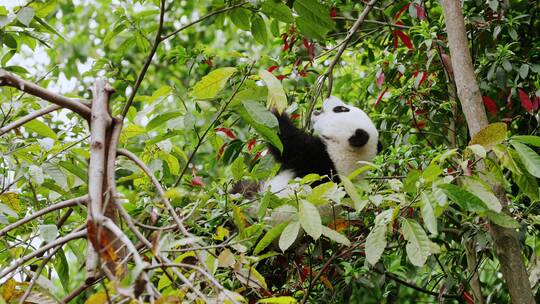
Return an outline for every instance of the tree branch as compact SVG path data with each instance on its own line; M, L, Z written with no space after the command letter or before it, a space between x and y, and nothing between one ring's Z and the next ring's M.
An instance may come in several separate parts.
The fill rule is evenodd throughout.
M152 47L148 56L141 70L136 79L135 84L126 104L124 106L121 115L121 119L123 120L130 108L144 78L146 73L157 50L159 45L162 41L161 36L163 29L165 9L165 0L160 0L160 10L159 25Z
M70 241L76 239L85 237L87 233L85 229L80 231L71 233L63 237L59 238L52 242L21 258L11 263L11 266L4 269L0 272L0 280L4 277L36 256L41 255L45 252L49 250L58 246L61 246Z
M0 136L16 128L21 126L30 121L34 119L45 115L49 113L57 110L62 108L61 106L57 105L53 105L48 107L28 114L22 117L17 120L6 125L0 128Z
M22 79L17 76L2 69L0 69L0 86L7 86L12 87L37 97L41 98L57 105L71 110L88 120L90 117L91 112L89 106L77 100L73 99L54 93L31 82Z
M31 214L26 217L6 226L0 230L0 237L4 235L11 230L23 225L41 216L54 211L68 207L84 204L88 203L88 197L89 196L85 195L80 197L64 201L39 210Z

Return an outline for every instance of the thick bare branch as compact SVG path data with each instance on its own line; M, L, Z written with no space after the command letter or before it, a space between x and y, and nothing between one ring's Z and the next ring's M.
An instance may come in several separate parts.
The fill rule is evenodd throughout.
M4 235L11 230L23 225L41 216L54 211L68 207L72 207L73 206L86 204L89 196L85 195L80 197L64 201L50 206L37 211L20 220L6 226L0 230L0 237Z
M22 79L17 76L2 69L0 69L0 86L9 86L20 90L29 94L43 99L60 106L71 110L77 113L86 119L90 119L91 112L89 107L77 100L73 99L54 93L31 82Z
M0 273L0 279L1 279L27 262L33 258L40 255L49 250L58 246L61 246L70 241L76 239L85 237L87 233L85 229L80 231L71 233L63 237L59 238L52 242L47 244L33 252L19 259L12 262L10 266L4 269Z
M477 82L469 50L463 15L460 1L452 0L441 0L448 34L448 41L457 92L468 126L471 137L489 124L487 118L481 97L481 93ZM521 252L521 244L516 230L502 227L490 222L490 231L505 280L513 303L526 304L535 303L528 276ZM508 205L504 189L499 185L490 184L493 190L504 208ZM478 162L479 167L482 167L482 162Z
M57 110L62 108L61 106L57 105L53 105L48 107L28 114L15 121L8 124L1 128L0 129L0 136L16 128L21 126L30 121L34 119L45 115L49 113Z

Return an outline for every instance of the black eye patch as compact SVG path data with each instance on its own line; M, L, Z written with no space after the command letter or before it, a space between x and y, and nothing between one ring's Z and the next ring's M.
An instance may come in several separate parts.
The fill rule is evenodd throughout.
M337 106L333 108L333 112L337 113L348 112L350 111L350 109L346 107L342 106Z

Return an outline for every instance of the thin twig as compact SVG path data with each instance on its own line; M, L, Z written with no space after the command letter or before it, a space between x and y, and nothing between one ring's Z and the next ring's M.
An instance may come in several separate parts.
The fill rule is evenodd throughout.
M30 113L13 122L10 123L0 128L0 136L16 128L21 126L30 121L38 117L40 117L49 113L57 110L63 108L59 105L55 104L46 108L33 112Z
M15 261L11 263L11 266L4 268L0 273L0 279L1 279L36 256L40 255L49 250L58 246L61 246L70 241L76 239L85 237L87 234L86 229L80 231L71 233L63 237L59 238L52 242L46 245L27 255L22 257Z
M30 221L34 220L34 219L51 212L68 207L74 207L72 206L82 205L86 204L89 196L85 195L80 197L71 199L57 203L37 211L20 220L6 226L0 230L0 237L2 236L11 230L23 225Z
M0 86L9 86L43 99L65 108L70 109L88 120L90 117L90 108L79 100L71 99L43 88L31 82L22 79L17 76L2 69L0 69Z

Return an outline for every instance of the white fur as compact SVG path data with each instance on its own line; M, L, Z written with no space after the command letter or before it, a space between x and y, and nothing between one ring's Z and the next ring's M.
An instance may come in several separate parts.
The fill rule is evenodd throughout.
M326 145L328 153L340 175L348 175L356 169L360 167L359 161L370 161L377 155L378 136L378 132L374 124L365 112L355 107L346 105L337 97L332 96L323 102L323 106L321 114L312 116L312 124L315 132L319 134ZM369 139L366 145L360 148L352 147L349 143L349 138L355 133L356 129L364 129L369 135ZM337 106L345 106L351 110L348 112L335 113L332 109Z
M294 194L293 190L288 185L289 181L295 178L294 172L291 170L284 170L271 179L264 183L262 190L264 192L270 189L274 193L279 197L287 197L290 195Z

